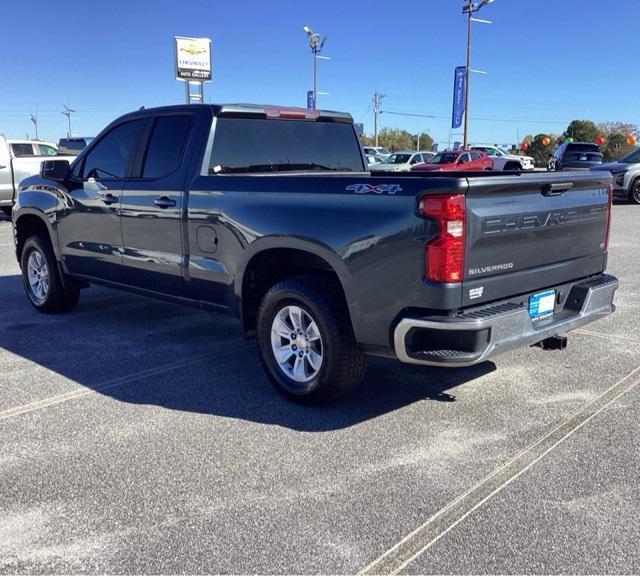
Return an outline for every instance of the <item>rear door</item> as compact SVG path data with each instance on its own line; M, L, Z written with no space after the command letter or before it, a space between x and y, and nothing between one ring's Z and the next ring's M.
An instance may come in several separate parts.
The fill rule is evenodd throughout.
M592 173L565 175L558 173L542 173L469 179L470 186L467 196L467 233L463 298L463 306L517 295L600 273L604 270L606 261L605 240L609 206L608 201L608 178L605 173Z
M183 251L181 219L185 196L185 176L180 167L194 119L194 114L184 110L150 118L146 127L144 142L136 163L135 173L138 177L127 182L124 188L121 204L121 215L123 246L124 283L156 292L176 296L181 293L183 262Z

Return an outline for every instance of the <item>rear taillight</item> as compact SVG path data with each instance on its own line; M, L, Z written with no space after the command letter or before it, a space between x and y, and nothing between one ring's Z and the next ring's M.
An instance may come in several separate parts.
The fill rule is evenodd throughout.
M434 196L425 196L420 200L419 212L422 217L435 221L437 225L436 235L427 246L425 256L425 267L426 279L433 282L446 283L457 283L463 280L465 246L465 219L466 213L465 196L461 194L456 195Z
M611 222L612 211L613 199L613 184L610 184L608 188L608 206L607 221L606 230L604 250L608 250Z

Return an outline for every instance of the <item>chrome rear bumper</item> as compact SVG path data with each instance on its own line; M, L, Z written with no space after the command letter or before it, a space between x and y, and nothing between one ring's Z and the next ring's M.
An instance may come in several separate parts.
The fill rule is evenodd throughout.
M557 310L552 318L534 321L530 318L528 309L524 304L500 303L464 312L456 316L446 317L403 318L394 330L394 343L396 355L404 363L454 367L469 366L482 362L501 352L518 347L535 344L553 336L563 334L597 320L614 312L613 297L619 283L614 276L605 275L597 278L577 283L571 289L561 310Z

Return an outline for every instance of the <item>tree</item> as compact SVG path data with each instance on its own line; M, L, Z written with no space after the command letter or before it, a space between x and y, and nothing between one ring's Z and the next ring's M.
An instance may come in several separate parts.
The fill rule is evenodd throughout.
M628 154L635 149L635 145L629 145L626 140L629 134L638 135L638 127L634 124L619 122L607 122L599 124L600 134L606 139L605 144L601 147L603 151L604 161L610 161L617 160Z
M563 139L569 138L573 138L574 141L589 142L593 142L600 133L597 125L593 122L589 120L573 120L566 129L563 135Z
M419 134L419 143L418 140L418 135L413 136L413 144L412 148L416 150L420 149L421 150L430 150L434 142L428 133L424 132Z
M378 133L379 146L381 146L392 152L399 150L410 150L415 148L415 144L414 137L408 132L409 131L385 127ZM361 140L364 146L375 146L375 138L372 136L363 136ZM421 146L422 147L425 136L421 136Z
M552 134L538 134L529 141L529 147L525 153L534 158L534 162L536 166L542 166L546 167L548 162L549 157L554 151L558 142L558 137ZM549 138L549 144L545 145L543 141L545 138Z

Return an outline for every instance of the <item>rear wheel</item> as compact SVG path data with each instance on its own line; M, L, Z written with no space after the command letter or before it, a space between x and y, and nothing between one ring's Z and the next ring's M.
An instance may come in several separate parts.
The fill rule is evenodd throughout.
M636 179L632 184L629 195L629 200L633 203L640 204L640 179Z
M330 283L324 283L317 279L304 277L284 281L271 288L263 299L258 314L257 336L262 364L276 389L288 398L299 403L312 404L329 402L344 396L362 380L366 369L366 357L357 347L346 308L340 296Z
M47 313L61 313L72 309L77 303L79 296L79 285L70 279L63 282L49 239L45 234L28 237L24 245L21 256L21 265L24 287L31 304L39 311Z

